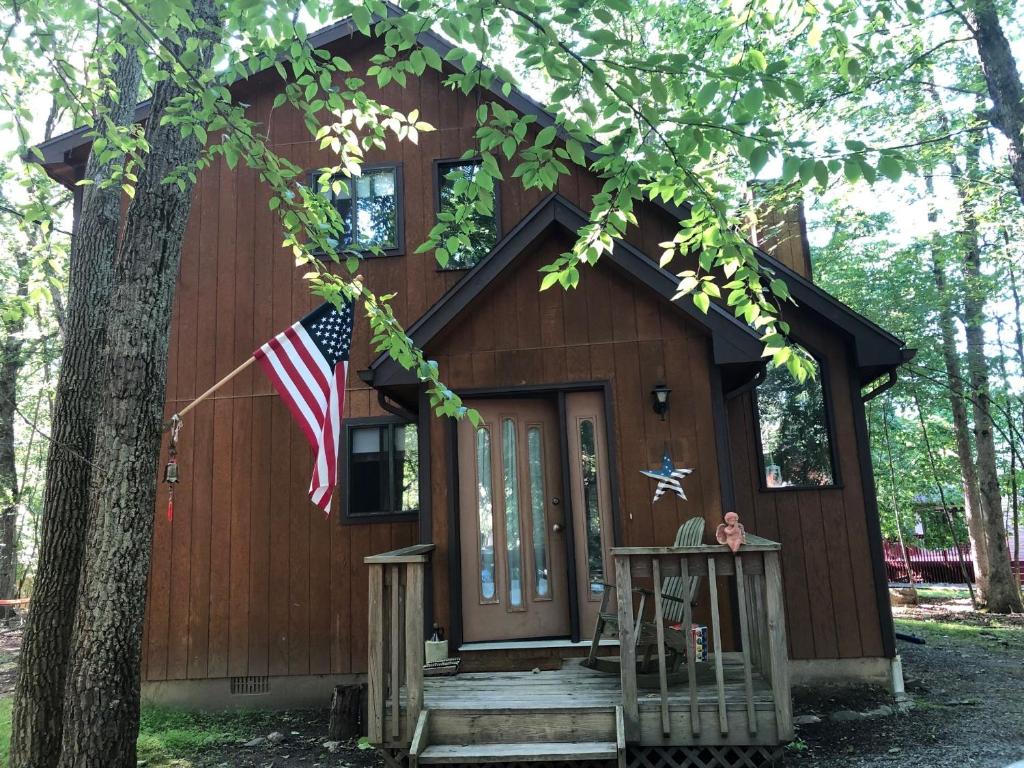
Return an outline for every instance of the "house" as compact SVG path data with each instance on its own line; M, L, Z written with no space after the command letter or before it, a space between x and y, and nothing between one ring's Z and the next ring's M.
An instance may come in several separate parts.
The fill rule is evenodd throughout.
M898 673L864 410L865 402L888 386L910 352L895 338L813 284L800 211L779 216L782 234L759 258L788 284L797 306L785 308L794 336L820 363L820 376L801 387L780 370L765 370L758 336L719 305L702 315L688 299L672 301L677 279L657 266L658 243L670 238L684 209L652 203L639 207L638 226L571 291L538 291L538 271L569 245L599 181L578 169L550 195L502 182L493 219L480 220L480 237L446 269L416 251L445 202L452 172L473 173L473 164L457 160L472 145L477 100L497 100L550 124L543 109L516 91L453 92L430 70L404 90L392 83L373 95L405 112L415 109L439 130L371 154L349 199L335 201L362 242L378 244L387 255L365 259L360 272L376 292L396 292L395 312L441 370L445 381L486 417L481 426L435 418L416 380L389 359L373 355L366 321L356 324L346 396L340 489L328 518L307 501L310 451L286 409L258 371L246 370L189 415L181 435L174 521L166 519L164 490L156 513L142 676L145 697L166 704L215 707L325 705L333 685L370 681L370 738L395 754L428 763L430 746L452 749L448 762L609 757L635 761L644 750L744 750L768 758L792 735L789 681L892 680ZM216 164L198 175L176 294L168 366L167 415L180 409L317 303L284 249L268 192L251 169ZM267 127L272 148L312 172L333 162L309 135L297 112L271 106L282 82L271 70L232 86L253 119ZM705 546L726 511L736 510L752 539L736 558L721 546L671 547L681 523L698 516L706 521ZM80 130L40 146L48 173L70 187L81 175L89 145ZM314 34L313 41L364 71L378 44L344 21ZM435 623L444 629L463 672L452 678L423 678L421 641ZM686 501L670 493L653 503L654 482L640 472L660 466L663 457L694 472L682 480ZM708 626L709 661L672 653L668 635L692 624ZM469 718L491 741L533 741L527 755L506 744L490 754L457 751ZM699 585L674 628L666 578ZM577 663L592 647L598 659L619 655L618 673L594 671ZM599 611L617 618L618 636L590 643ZM420 42L444 53L445 41L425 32Z

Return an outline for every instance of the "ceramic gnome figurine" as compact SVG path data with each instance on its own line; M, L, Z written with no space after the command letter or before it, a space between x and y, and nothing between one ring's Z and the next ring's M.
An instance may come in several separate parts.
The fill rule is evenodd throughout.
M745 530L743 524L739 522L738 514L734 512L727 512L724 517L725 522L718 525L716 532L716 540L721 544L726 544L734 553L737 552L740 546L745 543Z

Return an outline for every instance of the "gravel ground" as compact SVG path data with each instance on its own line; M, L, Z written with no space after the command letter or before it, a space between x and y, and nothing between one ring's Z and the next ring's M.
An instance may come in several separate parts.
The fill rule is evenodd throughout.
M915 608L895 609L899 631L920 635L927 644L898 643L908 690L916 706L904 714L836 722L827 715L838 710L866 711L883 704L891 704L883 690L867 688L795 690L795 713L817 715L823 718L821 723L802 726L798 731L799 740L787 751L786 765L802 768L858 768L870 766L912 766L916 768L1001 768L1024 758L1024 616L995 617L973 612L965 601L938 601Z

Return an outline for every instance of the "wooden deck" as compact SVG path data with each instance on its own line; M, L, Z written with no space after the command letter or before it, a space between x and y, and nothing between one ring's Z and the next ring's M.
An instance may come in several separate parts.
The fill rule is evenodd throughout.
M576 659L567 659L561 669L535 672L462 673L452 677L427 678L424 682L424 709L430 712L431 741L454 745L483 740L505 741L511 729L521 741L586 741L613 742L616 737L615 711L623 705L619 676L587 669ZM670 734L662 733L658 675L638 675L640 725L639 743L648 745L693 744L776 744L779 740L774 717L774 701L771 688L758 674L753 679L755 722L753 732L749 726L744 674L739 655L728 654L723 657L728 728L722 733L713 659L697 665L698 720L696 733L691 722L685 670L671 677L676 684L669 694ZM398 733L407 733L406 692L403 687L401 698L402 717ZM385 714L385 734L392 728L390 706ZM487 734L489 723L498 730Z
M592 765L613 761L621 767L647 765L649 755L666 766L765 765L793 735L778 543L753 539L737 554L718 546L614 549L616 625L622 664L611 664L612 672L596 670L597 660L564 659L556 670L461 673L451 677L423 677L423 582L432 547L424 544L365 559L370 568L370 606L368 731L370 743L415 767L418 763L479 765L539 762ZM708 661L699 662L688 652L682 666L667 644L662 586L664 577L701 578L711 607ZM739 618L739 651L724 651L717 594L733 580ZM682 626L690 626L690 601L685 604Z

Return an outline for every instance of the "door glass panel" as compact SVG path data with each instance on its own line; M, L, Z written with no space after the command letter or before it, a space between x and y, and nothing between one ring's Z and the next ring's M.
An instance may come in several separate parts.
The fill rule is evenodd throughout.
M479 545L479 569L481 598L485 601L496 601L492 495L491 480L491 451L489 430L481 426L476 433L476 460Z
M505 531L508 562L508 596L510 606L519 607L523 606L521 551L516 444L516 424L511 418L505 418L502 423L502 451Z
M545 512L545 493L543 471L542 433L540 427L532 426L527 431L531 516L531 525L534 571L534 589L536 597L550 597L550 590L547 545L547 530Z
M588 580L591 596L600 595L603 591L604 572L603 553L601 538L601 519L599 503L598 474L595 427L592 419L583 419L579 423L581 473L582 479L585 522Z

